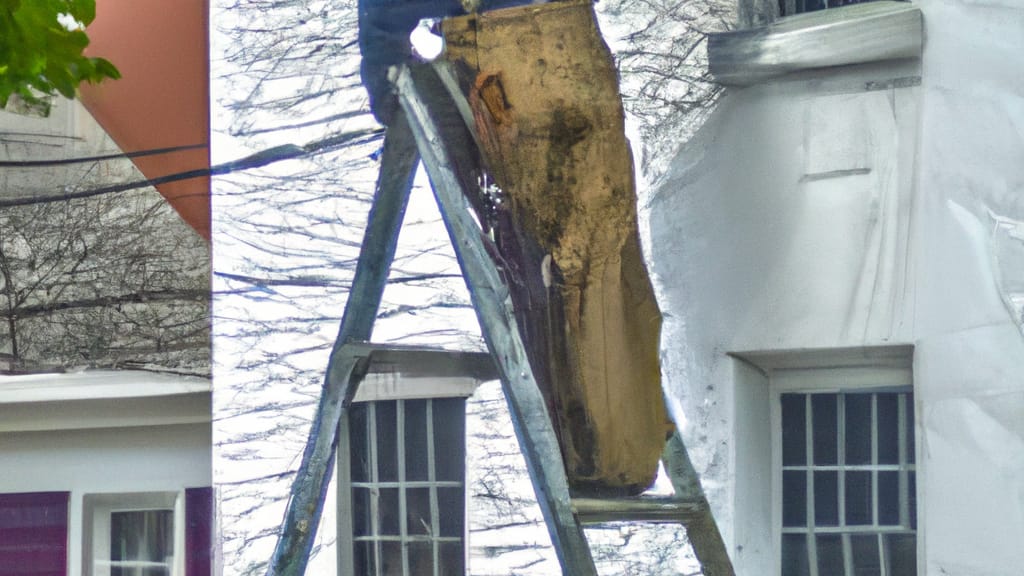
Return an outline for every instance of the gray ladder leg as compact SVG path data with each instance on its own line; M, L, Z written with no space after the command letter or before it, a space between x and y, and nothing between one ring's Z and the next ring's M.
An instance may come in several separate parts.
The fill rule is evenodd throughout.
M667 473L672 483L677 498L696 505L693 515L684 522L689 540L705 576L734 576L734 571L727 549L700 483L699 478L693 466L682 438L677 429L668 440L662 459Z
M356 391L350 387L350 378L360 358L344 346L349 342L369 340L384 287L397 245L397 240L418 160L416 149L403 114L398 114L386 134L380 176L344 314L330 358L320 400L300 466L292 485L287 511L267 574L271 576L303 576L321 516L326 490L332 474L338 425L342 414Z
M534 488L564 574L572 576L594 576L596 571L586 538L572 511L568 484L556 435L531 367L516 322L509 293L486 249L480 228L470 214L466 201L466 193L456 172L445 137L438 129L420 90L421 84L434 83L428 89L435 93L442 93L437 76L429 67L420 67L415 70L403 66L394 79L401 104L407 114L443 218L465 279L488 347L497 364L517 435L525 456Z

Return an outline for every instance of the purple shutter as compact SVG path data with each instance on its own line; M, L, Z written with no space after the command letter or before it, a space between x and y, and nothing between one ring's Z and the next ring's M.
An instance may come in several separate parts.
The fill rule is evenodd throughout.
M212 543L213 493L211 487L185 489L185 514L186 518L185 535L185 576L211 576Z
M0 576L66 576L67 569L68 517L69 492L64 492L0 494Z

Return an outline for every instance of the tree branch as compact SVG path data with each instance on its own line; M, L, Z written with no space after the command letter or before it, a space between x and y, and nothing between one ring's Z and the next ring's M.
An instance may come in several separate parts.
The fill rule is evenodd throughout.
M170 301L183 300L204 301L209 298L209 292L201 289L171 289L173 290L141 291L132 293L42 304L18 307L8 311L5 315L11 318L19 319L50 314L55 312L74 309L108 307L123 304L136 304L160 301Z

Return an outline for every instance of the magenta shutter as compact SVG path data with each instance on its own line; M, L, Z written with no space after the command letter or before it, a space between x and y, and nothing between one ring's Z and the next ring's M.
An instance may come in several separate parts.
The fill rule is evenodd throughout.
M69 492L64 492L0 494L0 576L66 576L67 569L68 514Z
M185 571L186 576L211 576L212 543L213 494L210 487L186 489L186 507L185 546L186 550Z

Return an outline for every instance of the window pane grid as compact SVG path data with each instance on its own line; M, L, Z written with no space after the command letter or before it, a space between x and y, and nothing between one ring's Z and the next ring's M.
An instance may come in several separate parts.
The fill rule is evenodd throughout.
M799 484L791 475L783 484L783 518L791 518L783 526L783 574L788 570L813 576L877 574L881 576L898 576L914 563L915 527L911 513L914 465L909 455L913 453L909 409L911 396L907 393L827 393L783 394L787 414L804 419L803 462L794 461L793 425L783 423L783 430L791 436L785 442L787 464L781 467L784 473L797 474L805 480ZM860 462L848 463L847 445L859 447ZM886 402L885 421L880 417L880 401L883 397ZM796 398L802 399L803 415L793 408ZM851 395L857 401L848 406L847 400ZM795 506L804 507L794 518ZM797 501L802 492L804 503Z
M780 14L784 16L837 8L848 5L868 2L873 0L779 0Z
M409 488L429 488L433 486L441 488L447 487L450 488L458 488L463 485L461 482L440 480L432 482L426 480L422 481L407 481L401 483L396 481L392 482L383 481L379 482L352 482L351 486L355 488L398 488L402 487Z
M353 541L360 542L401 542L405 541L410 542L461 542L463 538L452 536L414 535L410 535L403 537L399 535L373 535L371 536L358 536L353 538Z
M845 533L854 534L913 534L917 531L911 528L898 526L877 526L866 525L862 526L814 526L813 533L834 534L841 534ZM783 527L781 533L788 534L805 534L810 532L807 528L801 527Z
M363 420L353 419L356 426L365 430L365 435L350 433L350 437L361 439L350 446L353 467L358 466L361 458L365 459L365 481L350 482L353 500L364 494L369 504L363 510L370 517L354 523L366 527L361 533L358 528L351 538L355 551L357 574L418 576L431 574L439 576L448 572L442 567L444 554L461 549L465 537L447 532L443 535L439 489L463 493L464 482L450 479L440 480L436 460L438 452L435 424L447 426L447 421L434 418L437 405L433 399L409 400L400 399L369 402L358 405L365 415ZM425 436L426 478L422 480L424 471L413 472L417 455L410 453L406 441L414 442ZM452 405L444 404L446 410L451 411ZM410 414L419 414L418 419L410 418ZM398 460L393 470L393 460Z
M892 472L909 471L915 470L915 464L897 464L887 465L883 464L875 465L794 465L781 467L786 471L858 471L867 472L878 471L883 472L888 471Z

